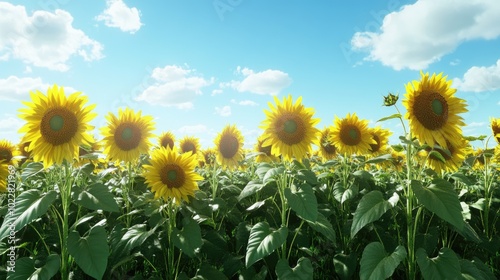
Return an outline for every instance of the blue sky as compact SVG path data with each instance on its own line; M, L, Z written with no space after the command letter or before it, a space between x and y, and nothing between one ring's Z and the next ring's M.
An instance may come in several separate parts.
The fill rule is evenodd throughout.
M402 134L401 124L394 120L375 124L378 119L396 113L394 109L381 106L384 95L390 92L399 93L402 100L407 82L420 79L420 72L444 72L457 88L457 96L467 101L469 112L463 116L467 125L463 130L466 135L490 134L489 117L500 118L500 6L496 0L349 1L314 1L217 0L209 1L111 0L105 1L47 0L27 1L0 1L0 138L18 142L21 136L16 131L24 124L17 116L23 101L29 101L29 91L38 90L45 92L50 85L57 84L65 87L67 93L82 91L96 107L95 132L99 139L99 128L106 124L104 117L109 112L117 114L118 108L127 106L155 117L157 133L169 130L179 139L186 135L199 137L204 147L212 146L216 135L226 124L236 124L245 137L245 147L252 147L261 131L258 127L265 117L264 111L275 95L281 98L289 94L296 98L302 95L304 106L315 108L315 117L320 118L319 129L333 124L334 116L344 117L348 113L357 113L360 118L370 120L370 126L380 125L393 131L392 144L398 144L397 137ZM405 112L400 100L400 109Z

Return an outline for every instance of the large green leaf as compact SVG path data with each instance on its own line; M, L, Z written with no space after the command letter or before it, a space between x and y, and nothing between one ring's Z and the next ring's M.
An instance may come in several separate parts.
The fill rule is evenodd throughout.
M192 258L194 257L196 252L203 244L200 227L198 223L192 219L188 218L183 220L183 226L182 230L175 228L172 233L172 240L174 245L180 249L187 255Z
M14 231L17 232L25 226L46 213L48 209L56 199L57 193L53 190L43 194L39 191L35 189L31 189L23 192L16 198L13 212L7 212L6 217L0 229L0 241L11 233L11 228L14 224Z
M207 263L203 263L198 270L196 274L199 278L191 278L194 279L212 279L223 280L228 279L224 273L223 273L209 264Z
M48 280L52 278L59 271L60 265L61 260L59 255L54 254L38 259L34 259L26 257L18 259L15 265L15 270L13 273L9 273L7 279L10 280Z
M374 190L368 193L363 196L360 201L354 214L351 229L351 238L353 238L359 230L361 230L364 226L381 218L384 213L388 210L392 208L392 204L384 199L383 194L379 191Z
M307 221L311 221L312 222L316 221L318 214L318 205L316 197L311 186L307 184L303 184L298 187L293 185L289 188L285 188L285 195L287 202L291 209L295 211L298 216Z
M131 253L133 249L143 244L155 231L157 227L147 230L147 224L136 224L127 229L127 231L122 235L115 232L121 229L115 227L112 232L111 236L116 236L116 238L111 238L111 251L110 256L111 264L114 265L119 262L121 258L123 258Z
M264 184L259 183L258 181L252 180L251 182L250 180L241 192L238 197L238 200L241 200L256 193L257 192L261 189L263 188Z
M461 269L460 265L459 260L454 252L450 249L445 247L440 250L438 256L433 258L429 258L426 252L423 248L419 248L416 253L417 262L421 272L423 279L462 279Z
M425 208L434 213L439 217L453 225L460 231L464 228L464 222L462 214L462 209L460 202L452 184L445 180L441 179L434 179L431 185L426 188L422 187L421 183L415 180L411 182L411 186L419 202L423 204Z
M70 232L67 243L68 247L68 251L82 270L88 275L97 279L102 279L107 266L109 251L109 247L107 241L107 235L104 226L94 226L89 230L85 236L81 237L78 231L74 231Z
M266 184L277 179L277 177L284 174L285 173L285 169L283 166L279 166L279 167L272 168L267 171L263 178L263 183Z
M86 189L81 189L75 188L75 191L73 195L73 198L76 203L88 209L93 210L97 210L101 209L105 211L115 212L119 212L119 207L113 195L106 186L100 183L95 184L91 185Z
M312 222L311 221L307 221L309 225L312 228L316 231L322 234L328 239L335 244L336 240L336 234L334 230L332 225L324 215L318 212L318 215L316 221Z
M357 268L358 263L357 258L358 257L357 253L352 253L348 255L342 254L343 253L339 253L334 256L333 260L335 271L338 276L341 280L347 280L352 279L355 272Z
M398 246L393 253L389 255L386 251L382 243L378 242L374 242L367 245L364 250L362 256L360 263L360 279L386 279L390 277L401 262L406 258L407 254L406 249L402 246Z
M313 267L311 261L307 258L300 258L297 263L297 265L293 268L290 267L287 260L283 259L280 259L277 264L275 269L278 280L302 280L313 279Z
M256 262L261 259L269 255L286 242L286 240L288 233L288 228L282 227L277 230L272 230L267 222L259 222L253 226L251 230L247 247L246 257L245 261L246 267L249 267Z

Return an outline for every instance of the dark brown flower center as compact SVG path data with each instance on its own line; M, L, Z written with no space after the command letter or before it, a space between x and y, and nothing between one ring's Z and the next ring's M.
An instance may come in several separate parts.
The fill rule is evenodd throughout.
M447 123L449 110L448 105L446 100L441 94L434 92L423 92L418 95L415 98L413 109L413 112L417 120L427 129L432 130L436 130L441 128Z
M169 188L180 188L184 185L185 181L185 174L183 169L176 164L167 164L161 169L160 173L160 177L162 182L163 183Z
M220 152L224 158L229 159L233 158L237 153L240 145L237 138L234 135L230 134L224 134L221 138L220 140L219 147L218 147Z
M162 138L160 144L161 146L166 148L169 147L172 149L174 145L174 143L173 139L167 136L166 136Z
M114 135L115 144L123 151L129 151L138 147L142 139L142 135L141 130L135 123L123 123L118 126Z
M305 138L306 134L306 130L305 125L302 119L296 114L286 113L280 116L279 116L275 123L275 130L279 139L284 143L288 145L293 145L301 142Z
M361 142L361 132L358 127L354 125L348 124L349 125L344 125L340 130L340 137L343 144L351 146L355 146Z
M48 110L42 118L40 125L40 132L45 141L49 143L54 146L61 145L70 142L78 131L78 121L76 115L72 112L64 108L54 108L49 110Z
M372 134L373 140L377 143L375 144L370 144L370 151L374 153L379 151L381 147L380 139L377 134Z
M190 141L187 141L182 144L181 149L182 153L190 152L191 151L194 155L197 152L195 144Z

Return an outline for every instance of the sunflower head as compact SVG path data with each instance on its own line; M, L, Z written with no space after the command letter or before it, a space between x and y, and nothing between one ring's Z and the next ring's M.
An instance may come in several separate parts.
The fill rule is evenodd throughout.
M383 105L388 107L396 104L399 98L399 94L393 95L395 94L390 93L386 96L384 96L384 100Z
M330 136L330 140L338 149L340 153L348 155L357 154L361 155L367 153L370 149L372 144L376 144L368 128L368 120L360 120L355 113L351 115L349 112L345 118L341 119L335 116L334 125L331 129Z
M254 147L254 151L259 153L255 158L256 163L257 162L275 162L279 161L279 157L272 155L271 150L271 145L265 146L262 144L265 142L266 138L264 138L262 134L257 138L257 142L256 142Z
M382 154L386 150L388 146L389 138L392 134L391 130L384 129L380 127L376 127L374 128L370 128L369 130L375 143L374 144L370 144L370 147L369 152L371 156L377 156Z
M156 198L163 198L165 201L172 200L178 205L183 201L189 201L189 196L194 196L194 192L199 189L196 181L204 180L202 176L194 172L197 163L197 157L190 153L186 153L180 154L167 147L162 147L154 150L151 154L151 158L150 163L144 165L144 173L145 181L150 187Z
M21 155L20 150L19 152L18 147L7 140L0 140L0 162L4 161L5 163L10 164L16 163L17 161L14 157Z
M209 165L209 166L213 165L216 161L217 153L215 148L209 148L202 150L201 153L203 156L202 160L200 161L204 164L202 165Z
M440 173L443 171L453 172L458 170L462 164L465 158L467 151L467 147L468 143L462 138L458 145L448 142L446 148L438 146L434 146L433 148L429 147L426 149L427 155L427 163L429 167L438 173Z
M490 123L493 135L498 143L500 144L500 118L491 118L490 121Z
M447 139L452 144L460 145L459 140L454 139L462 139L462 132L461 127L464 125L463 118L458 114L467 112L465 101L455 96L456 89L451 88L451 80L447 80L447 76L442 77L442 73L436 75L435 73L431 76L427 73L421 72L421 80L412 82L405 85L406 91L405 99L403 103L407 110L405 116L409 121L410 129L412 133L421 143L425 143L431 146L438 145L445 148Z
M55 164L59 164L66 160L69 162L78 157L78 152L80 144L85 143L89 143L92 139L89 132L94 128L88 124L97 114L91 112L95 105L84 107L84 105L87 101L87 97L78 92L66 96L62 87L55 85L48 89L47 96L38 91L34 93L30 91L32 102L22 102L29 108L24 108L20 110L21 114L18 116L28 122L18 132L25 133L23 141L30 142L27 152L32 152L34 161L44 161L45 168Z
M214 141L217 152L217 161L221 166L229 168L236 168L241 160L243 160L243 143L244 139L240 131L237 129L235 125L226 125L223 129L217 136Z
M1 160L0 161L0 193L7 192L7 185L9 172L8 168L9 168L7 163L5 161Z
M118 117L111 113L107 114L108 125L102 128L101 131L104 137L102 141L104 152L107 155L108 159L129 162L137 160L141 154L144 154L148 152L151 145L150 138L153 137L154 124L152 116L143 116L141 111L135 112L129 108L125 108L125 110L119 109Z
M319 140L317 144L318 148L318 156L325 160L330 160L336 157L337 155L338 150L335 146L331 140L331 128L329 127L325 127L322 131L321 129Z
M181 139L179 143L180 149L180 153L187 153L191 152L194 156L199 156L201 152L201 146L199 142L199 138L190 136L186 136Z
M169 147L172 149L174 148L175 138L174 134L172 132L168 131L161 134L158 139L159 145L162 147Z
M319 123L320 119L313 119L314 111L312 108L305 108L302 103L302 97L299 97L294 104L291 95L284 98L282 102L275 96L274 98L275 106L269 102L270 111L265 110L266 118L262 123L261 127L264 131L263 136L267 140L262 144L265 146L271 146L271 153L275 156L283 155L284 159L290 161L294 158L300 160L306 157L308 153L312 155L312 143L316 142L319 135L319 130L314 126Z

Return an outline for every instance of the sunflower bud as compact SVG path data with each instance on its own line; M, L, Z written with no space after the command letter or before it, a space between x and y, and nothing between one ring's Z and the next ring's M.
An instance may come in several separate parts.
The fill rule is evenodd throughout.
M388 107L391 106L395 105L399 98L399 94L395 95L391 93L390 93L386 96L384 96L384 101L383 105Z

